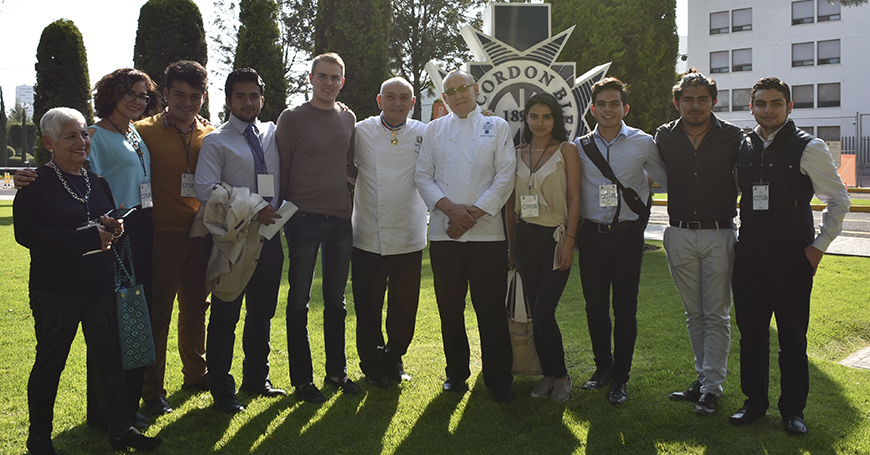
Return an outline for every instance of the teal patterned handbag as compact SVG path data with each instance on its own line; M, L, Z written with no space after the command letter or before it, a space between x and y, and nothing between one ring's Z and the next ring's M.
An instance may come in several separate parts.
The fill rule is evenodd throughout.
M156 363L156 355L150 321L150 316L142 285L136 285L129 237L125 235L119 248L115 248L115 286L122 364L124 371ZM125 264L125 259L129 264L129 273ZM120 256L117 249L121 250Z

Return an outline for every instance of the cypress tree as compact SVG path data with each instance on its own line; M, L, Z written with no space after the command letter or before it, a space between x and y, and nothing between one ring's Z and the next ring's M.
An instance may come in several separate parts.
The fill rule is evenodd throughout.
M601 63L613 62L607 74L616 77L629 85L631 110L626 119L626 123L652 134L658 126L678 116L672 105L671 89L675 81L675 65L678 52L678 37L676 33L676 0L613 0L604 2L597 0L552 0L553 29L561 31L575 24L579 25L562 51L559 61L576 61L580 73ZM587 120L593 125L594 121L589 114Z
M326 52L336 52L341 56L345 64L345 84L338 98L352 109L359 120L379 113L376 98L382 82L390 76L388 69L389 64L390 14L390 2L386 0L319 0L315 25L314 46L315 56Z
M266 88L264 96L266 101L261 111L259 118L264 121L277 121L278 117L286 107L287 78L285 78L280 41L280 33L278 27L278 6L274 0L241 0L239 7L239 18L240 24L234 65L235 69L249 67L255 69L263 80Z
M34 90L34 108L33 121L37 128L37 137L41 138L42 134L38 127L42 116L50 109L56 107L69 107L79 110L84 116L88 124L93 123L93 111L89 101L91 97L86 52L81 33L72 21L65 19L59 19L44 28L37 48L36 79ZM35 163L40 165L48 161L50 157L41 140L36 140Z
M135 67L147 73L158 87L158 91L162 94L165 81L165 70L168 65L178 60L192 60L206 66L208 59L202 16L196 4L191 0L150 0L140 8L139 24L134 49L133 63ZM207 97L201 114L206 117L210 117Z
M7 139L6 126L7 128L7 118L4 98L3 96L2 87L0 87L0 153L2 153L3 159L3 165L4 167L8 166Z

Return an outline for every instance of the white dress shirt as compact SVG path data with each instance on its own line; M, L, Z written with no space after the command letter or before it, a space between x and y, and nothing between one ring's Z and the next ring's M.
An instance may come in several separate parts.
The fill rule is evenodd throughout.
M639 129L629 127L623 123L617 136L609 144L599 135L597 125L592 135L601 154L610 166L616 177L625 187L635 190L645 205L650 194L647 172L657 181L666 181L666 171L653 137ZM580 214L582 218L601 224L612 224L616 215L616 206L601 207L599 201L599 185L614 183L605 177L586 154L578 137L575 141L581 161L581 199ZM619 221L631 221L636 220L640 217L628 207L621 192L619 192Z
M849 211L851 203L847 190L840 177L830 152L825 142L818 138L813 138L805 147L800 159L800 172L810 178L816 197L828 206L821 213L821 223L819 233L812 245L824 253L836 237L841 233L844 217ZM760 126L756 125L755 131L762 140L765 150L772 142L783 126L766 138L763 135Z
M504 119L496 116L487 117L482 114L478 106L463 119L452 113L431 122L427 125L417 162L415 179L420 193L430 211L429 241L453 240L446 233L449 217L434 205L445 196L451 203L478 207L487 213L469 230L456 241L495 241L504 240L504 230L500 211L513 190L516 162L510 127Z
M222 182L226 183L233 187L246 187L255 193L257 189L257 173L252 151L244 133L249 124L231 114L229 120L207 135L203 140L195 174L195 189L197 200L206 203L213 188ZM267 172L274 176L274 195L271 204L276 208L280 206L279 189L279 157L275 140L275 123L254 121L265 157Z
M381 122L381 116L373 116L356 124L355 147L355 160L358 172L354 194L354 206L352 216L354 247L369 252L382 255L403 254L422 250L426 247L427 208L417 189L414 179L416 163L426 125L416 120L409 119L405 125L397 134L398 145L391 145L393 135Z

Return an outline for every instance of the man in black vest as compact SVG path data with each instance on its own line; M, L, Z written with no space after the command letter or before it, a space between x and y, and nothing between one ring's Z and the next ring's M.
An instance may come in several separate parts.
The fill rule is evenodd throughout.
M738 158L738 184L742 193L740 208L741 223L736 251L732 285L737 324L741 334L741 388L747 397L742 408L729 419L736 426L750 423L764 416L768 407L769 359L769 331L771 315L775 313L780 347L781 393L778 405L786 432L795 436L807 433L803 412L808 394L809 380L806 337L813 277L824 252L842 229L842 223L850 205L848 193L838 174L829 150L824 142L796 128L793 120L787 119L793 108L788 85L776 78L770 77L758 80L751 90L751 110L758 124L743 142ZM814 194L828 206L822 213L820 231L816 234L810 202Z

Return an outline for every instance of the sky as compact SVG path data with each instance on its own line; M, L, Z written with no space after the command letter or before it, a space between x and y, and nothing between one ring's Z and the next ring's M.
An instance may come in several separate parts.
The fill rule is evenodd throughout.
M15 101L15 87L19 85L35 85L36 50L43 29L52 22L61 18L71 19L81 31L87 52L90 81L93 86L103 75L119 68L132 66L133 51L138 23L139 10L146 0L93 0L87 1L65 0L0 0L0 84L7 109L12 109ZM194 0L200 9L208 37L215 12L212 0ZM687 34L687 0L677 0L677 17L678 35ZM211 111L216 113L222 99L222 81L215 81L212 76L210 91ZM209 61L217 60L210 52Z

